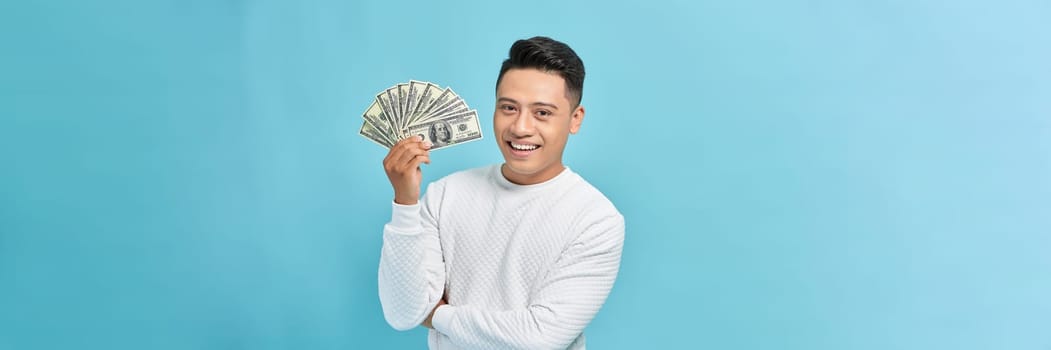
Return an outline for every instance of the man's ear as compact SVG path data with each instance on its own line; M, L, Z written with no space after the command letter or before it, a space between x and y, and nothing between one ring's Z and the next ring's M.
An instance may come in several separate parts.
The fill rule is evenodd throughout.
M580 128L585 115L585 111L583 106L578 106L573 112L571 116L571 125L569 130L571 134L576 134Z

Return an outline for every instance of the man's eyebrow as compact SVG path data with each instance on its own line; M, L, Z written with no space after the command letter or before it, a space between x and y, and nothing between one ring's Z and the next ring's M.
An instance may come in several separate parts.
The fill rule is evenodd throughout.
M535 102L530 105L532 106L544 106L548 107L552 109L557 109L559 108L555 105L550 103L544 102Z
M559 109L556 105L551 103L543 102L537 101L539 102L534 102L529 105L534 106L544 106L553 109ZM499 102L507 102L515 104L520 104L516 100L506 97L500 97L496 100Z

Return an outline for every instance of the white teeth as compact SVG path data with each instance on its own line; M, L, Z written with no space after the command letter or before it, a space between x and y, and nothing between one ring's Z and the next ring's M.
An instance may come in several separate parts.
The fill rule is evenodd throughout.
M514 149L519 150L526 151L533 150L539 147L540 146L534 145L527 145L511 143L511 145Z

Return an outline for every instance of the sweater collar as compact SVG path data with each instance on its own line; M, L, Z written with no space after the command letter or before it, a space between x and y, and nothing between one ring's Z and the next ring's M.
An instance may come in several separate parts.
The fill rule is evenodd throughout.
M522 191L540 189L552 186L563 181L571 176L572 172L568 166L564 166L564 169L556 176L546 181L540 183L528 185L521 185L513 183L504 177L501 171L502 164L496 164L491 169L491 175L496 181L498 185L503 188L514 191Z

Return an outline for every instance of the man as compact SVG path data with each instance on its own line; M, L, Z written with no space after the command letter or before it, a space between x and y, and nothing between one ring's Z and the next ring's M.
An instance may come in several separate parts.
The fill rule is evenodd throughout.
M430 328L428 343L431 349L584 349L584 329L606 300L618 272L624 236L624 219L607 198L561 162L568 137L580 129L586 110L580 105L584 76L584 65L569 46L543 36L514 42L497 78L494 138L505 160L503 164L457 172L430 184L420 200L421 163L429 163L430 144L415 136L397 142L384 160L384 168L395 192L392 219L384 228L379 274L379 295L386 321L395 329L408 330L420 325Z

